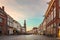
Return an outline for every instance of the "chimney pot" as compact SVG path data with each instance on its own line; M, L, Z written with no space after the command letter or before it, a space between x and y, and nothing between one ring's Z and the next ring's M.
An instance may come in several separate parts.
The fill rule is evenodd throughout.
M4 11L4 6L2 6L2 10Z
M0 8L1 10L1 6Z

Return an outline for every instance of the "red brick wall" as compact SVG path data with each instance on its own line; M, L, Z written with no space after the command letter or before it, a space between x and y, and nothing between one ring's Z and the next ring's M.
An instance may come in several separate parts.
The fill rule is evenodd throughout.
M0 14L0 16L3 20L1 24L0 22L0 26L2 27L2 34L7 34L7 25L6 27L7 22L7 18L6 13L2 10L0 10L4 12L0 12L3 14Z

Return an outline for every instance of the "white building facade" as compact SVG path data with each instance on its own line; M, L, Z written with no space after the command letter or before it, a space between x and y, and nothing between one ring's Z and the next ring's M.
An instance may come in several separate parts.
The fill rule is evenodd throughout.
M8 30L8 34L13 34L13 18L11 16L7 15L7 24Z

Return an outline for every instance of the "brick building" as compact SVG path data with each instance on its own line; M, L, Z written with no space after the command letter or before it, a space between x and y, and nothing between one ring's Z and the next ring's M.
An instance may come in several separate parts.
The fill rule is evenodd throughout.
M38 29L37 31L38 28L37 27L33 27L33 34L37 35L38 33Z
M42 22L39 26L39 31L40 33L38 34L43 35L43 24Z
M1 8L0 6L0 35L3 35L14 34L14 29L16 29L17 33L20 33L21 31L21 24L15 20L9 15L5 12L4 7L3 5Z
M48 35L55 36L57 36L55 37L60 36L60 0L51 0L49 3L48 9L47 10L45 14L46 24L46 34Z
M47 34L46 33L46 20L45 17L42 24L43 30L42 28L43 32L43 35Z
M2 6L2 9L0 6L0 35L2 35L3 33L3 35L7 34L7 24L6 26L7 22L7 16L5 11L4 10L4 6Z

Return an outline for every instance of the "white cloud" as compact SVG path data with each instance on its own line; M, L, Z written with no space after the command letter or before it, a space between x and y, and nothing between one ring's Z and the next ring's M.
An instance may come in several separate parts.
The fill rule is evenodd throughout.
M23 14L25 13L21 11L20 12L17 10L15 10L19 8L17 7L21 8L23 7L19 5L14 1L16 0L0 0L0 6L5 6L5 10L7 13L8 14L14 18L16 20L25 19L27 17ZM13 6L16 5L16 7ZM11 3L11 4L10 5L10 3ZM12 4L14 5L11 5Z

